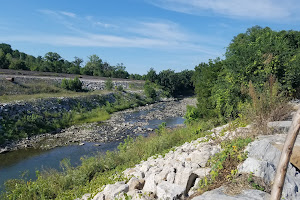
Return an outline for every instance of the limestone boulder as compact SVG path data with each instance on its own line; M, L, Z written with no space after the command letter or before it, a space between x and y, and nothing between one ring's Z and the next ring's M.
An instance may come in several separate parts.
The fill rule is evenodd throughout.
M276 170L280 157L281 153L279 149L272 145L277 142L284 141L286 134L282 134L280 135L270 136L266 136L262 137L255 141L249 144L245 150L248 151L248 158L238 167L239 173L252 173L256 176L263 178L264 181L269 184L272 184L275 176ZM296 168L289 163L282 193L282 197L286 199L300 199L300 190L299 192L300 184L300 175Z
M250 190L245 190L240 194L233 196L229 195L224 193L222 186L221 188L218 188L211 191L206 192L203 194L199 196L194 197L192 200L234 200L267 200L271 197L270 196L269 194L259 190L255 190L249 189Z
M185 189L186 188L180 185L170 183L166 181L163 181L157 185L157 198L160 199L168 200L179 199L183 194Z

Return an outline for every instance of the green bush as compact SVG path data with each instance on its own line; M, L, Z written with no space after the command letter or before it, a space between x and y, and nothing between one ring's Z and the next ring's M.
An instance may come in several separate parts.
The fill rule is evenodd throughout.
M157 95L155 90L153 86L152 86L150 82L147 81L144 86L144 92L147 97L153 100L156 99Z
M193 106L189 105L187 105L187 109L186 113L184 117L185 119L184 123L187 124L191 124L191 123L196 121L199 120L199 112L197 108Z
M118 91L123 91L124 89L122 85L118 85L117 88Z
M69 79L63 79L61 85L62 88L67 90L78 91L76 92L81 91L82 91L82 82L78 79L80 78L76 77L72 80L72 79L67 80Z
M113 88L113 83L111 78L110 78L106 80L105 83L105 89L108 90L112 90Z

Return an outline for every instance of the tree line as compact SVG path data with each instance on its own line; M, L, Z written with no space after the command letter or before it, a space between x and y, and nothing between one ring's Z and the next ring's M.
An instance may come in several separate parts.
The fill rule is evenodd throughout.
M19 51L20 50L13 50L9 44L2 43L0 46L0 68L4 69L25 70L47 72L78 74L96 76L127 79L140 80L145 80L161 86L165 90L167 94L172 96L189 94L193 93L194 89L191 79L194 70L184 70L181 72L176 72L170 69L162 71L158 73L152 68L147 72L149 73L143 75L137 74L130 74L126 71L126 67L122 63L115 66L110 65L108 62L104 62L98 55L92 55L88 57L88 61L82 67L84 60L75 56L73 62L62 58L58 53L53 52L49 52L42 56L35 57Z
M20 50L13 50L9 44L2 43L0 46L0 68L4 69L25 70L47 72L65 73L72 74L81 74L86 75L107 77L118 78L123 78L125 79L130 77L130 74L126 71L126 67L122 63L115 66L113 66L106 62L103 62L97 55L93 55L89 56L86 64L82 68L83 59L76 57L71 62L67 60L62 58L58 53L53 52L49 52L44 55L44 57L40 56L35 57L19 51Z
M196 110L190 110L196 118L206 119L217 118L224 122L234 119L239 115L241 107L246 103L251 101L249 93L245 92L250 89L266 93L272 93L272 87L276 85L287 97L297 97L300 89L300 31L274 31L267 27L263 28L258 26L254 26L245 32L235 36L227 48L224 59L217 58L206 63L201 63L195 67L195 72L192 78L197 96L198 102ZM270 79L277 83L270 83L267 90L266 84ZM271 78L269 77L275 77L276 81Z

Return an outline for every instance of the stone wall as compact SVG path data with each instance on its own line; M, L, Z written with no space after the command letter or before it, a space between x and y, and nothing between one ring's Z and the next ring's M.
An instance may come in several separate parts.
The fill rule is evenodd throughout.
M45 83L56 85L60 85L62 81L65 78L57 77L53 77L33 76L17 76L13 75L15 76L9 76L14 78L14 82L20 84L31 84L40 81L47 82ZM105 88L105 82L108 78L98 79L92 79L80 78L81 81L83 85L83 89L92 90L104 90ZM125 89L136 88L142 88L144 84L144 81L140 81L121 79L112 79L113 85L116 87L120 85ZM0 78L4 78L8 76L3 77L5 76L1 75Z

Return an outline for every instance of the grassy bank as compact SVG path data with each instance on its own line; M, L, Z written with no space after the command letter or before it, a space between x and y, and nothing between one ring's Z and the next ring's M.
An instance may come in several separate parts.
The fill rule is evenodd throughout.
M99 99L99 106L91 108L84 105L78 104L76 106L72 107L70 111L66 110L63 110L59 112L55 111L44 111L37 113L26 113L17 119L13 119L9 116L4 117L0 121L3 127L0 131L0 144L2 144L6 141L12 141L17 140L39 134L58 131L60 129L68 127L72 125L94 122L98 122L106 120L110 118L110 114L114 112L118 111L143 105L147 103L151 103L151 99L142 99L139 95L127 93L115 92L114 95L115 101L112 103L110 103L103 98Z
M163 125L153 134L148 137L128 138L118 146L118 150L109 152L104 155L100 155L88 158L82 158L82 163L79 167L73 168L67 160L63 161L61 164L63 172L59 172L55 170L41 172L37 172L37 181L9 180L6 184L6 193L2 194L2 199L74 199L82 196L84 193L97 192L97 189L104 185L125 179L121 176L121 172L127 168L131 167L143 160L145 160L149 157L154 155L166 153L176 146L178 146L209 134L211 132L199 131L200 130L210 129L211 125L204 124L196 124L187 127L174 130L165 129Z

